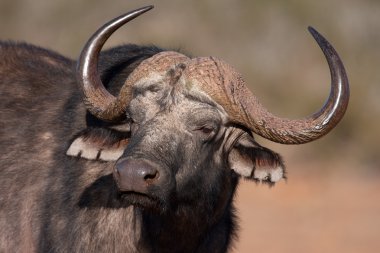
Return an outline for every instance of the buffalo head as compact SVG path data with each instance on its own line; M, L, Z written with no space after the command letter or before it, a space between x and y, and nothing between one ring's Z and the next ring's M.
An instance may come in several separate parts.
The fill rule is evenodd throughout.
M180 53L171 51L163 51L141 62L127 78L117 97L110 94L103 85L97 70L99 53L104 43L114 31L124 24L152 8L146 7L131 12L112 20L97 31L88 42L84 48L78 63L78 78L84 97L84 103L91 114L105 122L113 122L113 130L120 133L118 137L94 136L76 139L67 151L69 155L80 156L91 159L116 160L113 175L121 197L131 204L150 209L168 210L179 205L213 209L209 213L214 213L225 208L230 202L239 177L271 183L281 180L285 175L283 162L278 154L259 145L254 139L253 132L269 140L285 144L302 144L318 139L334 128L343 116L348 103L349 91L348 82L342 62L333 47L314 29L308 28L325 55L331 71L331 90L329 98L321 110L308 117L296 120L280 118L272 114L259 103L257 99L247 87L239 73L222 60L212 57L191 58Z

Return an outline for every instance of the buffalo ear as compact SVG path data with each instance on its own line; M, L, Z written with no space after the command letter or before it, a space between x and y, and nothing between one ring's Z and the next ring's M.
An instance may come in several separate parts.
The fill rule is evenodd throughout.
M130 136L130 133L125 133L116 131L112 129L102 128L88 128L76 135L76 137L72 140L70 145L66 152L66 155L90 160L111 161L116 161L123 153L128 143L128 140Z
M249 134L245 133L238 140L234 145L228 155L228 160L230 168L236 172L236 173L245 178L261 182L274 183L285 177L285 167L281 158L280 155L266 148L259 145Z

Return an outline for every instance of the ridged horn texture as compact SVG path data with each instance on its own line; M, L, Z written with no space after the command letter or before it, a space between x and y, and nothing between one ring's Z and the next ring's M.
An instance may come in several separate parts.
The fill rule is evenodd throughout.
M189 61L191 59L184 55L174 51L164 51L159 53L158 53L151 57L141 62L136 68L128 77L125 84L121 89L120 93L124 97L126 97L128 101L130 101L131 95L131 87L138 81L145 78L149 78L152 73L162 75L160 76L166 75L168 71L175 68L178 64Z
M88 110L95 116L100 119L107 121L118 121L124 117L128 98L121 91L117 98L115 97L106 90L100 78L98 71L98 57L102 47L106 41L118 28L142 14L152 9L154 6L147 6L127 13L114 19L107 23L99 29L93 35L88 41L82 51L77 66L77 78L79 85L82 90L84 98L84 102Z
M84 101L88 109L94 116L107 121L117 121L125 117L125 110L131 98L131 86L141 79L148 78L151 73L157 73L161 75L174 68L181 62L181 74L196 90L200 89L225 109L232 123L241 124L261 136L272 141L284 144L302 144L318 139L335 127L342 118L348 105L349 97L349 84L343 64L335 50L326 39L315 30L309 27L311 33L324 53L330 69L331 77L331 90L327 101L320 111L308 117L301 119L292 119L280 118L267 111L247 87L241 75L226 63L213 57L204 57L191 59L179 53L173 52L163 52L143 61L131 74L122 88L117 98L110 94L104 87L100 79L97 69L98 55L103 45L110 35L122 25L154 7L148 6L125 14L111 21L98 30L89 40L83 50L78 63L78 79L84 94Z
M309 27L309 30L321 48L327 60L330 69L331 77L331 90L327 101L320 111L306 118L291 120L293 119L280 118L267 111L247 87L239 73L226 63L213 57L196 58L191 60L187 65L187 69L184 73L188 78L192 80L206 93L224 108L228 114L231 122L240 124L250 129L257 134L272 141L284 144L303 144L318 139L333 129L342 118L346 110L349 99L349 84L343 64L337 53L327 40L323 37L313 28Z

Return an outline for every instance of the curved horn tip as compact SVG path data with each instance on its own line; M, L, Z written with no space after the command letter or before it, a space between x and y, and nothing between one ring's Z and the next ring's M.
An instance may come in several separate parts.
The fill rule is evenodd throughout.
M126 22L128 22L133 19L150 10L154 8L154 5L147 5L149 6L142 7L126 13L115 19L116 20L122 19L126 18Z
M318 43L318 44L322 43L326 43L326 42L328 43L326 39L314 28L312 26L308 26L308 30L314 38Z
M331 45L324 36L321 35L316 29L311 26L308 26L308 30L319 45L324 53L325 52L327 48L332 49L334 48ZM334 49L333 51L335 51Z
M315 33L319 34L316 29L311 26L306 27L308 28L308 30L311 34L315 34Z
M129 12L124 14L118 18L125 17L129 17L130 19L131 20L150 10L154 8L154 5L147 5L149 6L142 7Z
M106 41L118 28L144 13L154 8L152 4L126 13L110 21L97 30L87 42L82 51L77 64L77 73L78 83L81 87L83 93L86 106L91 113L98 118L108 121L113 121L119 118L124 112L122 107L118 105L120 98L116 98L106 90L101 80L97 69L98 55Z
M140 11L145 12L150 10L154 8L154 5L147 5L149 6L145 6L135 10L136 11Z

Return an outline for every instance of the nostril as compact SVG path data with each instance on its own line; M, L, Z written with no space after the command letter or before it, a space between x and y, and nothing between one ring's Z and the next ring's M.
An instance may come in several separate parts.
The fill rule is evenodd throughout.
M161 180L160 175L159 169L154 165L149 162L142 160L126 159L122 159L117 162L114 168L113 176L119 189L123 191L131 191L143 193L147 193L150 186L155 185L159 185Z
M149 183L153 181L158 178L159 174L158 171L150 171L152 172L148 173L144 176L144 180Z

